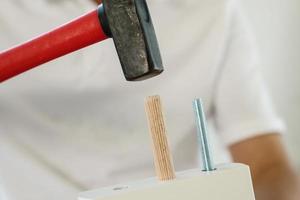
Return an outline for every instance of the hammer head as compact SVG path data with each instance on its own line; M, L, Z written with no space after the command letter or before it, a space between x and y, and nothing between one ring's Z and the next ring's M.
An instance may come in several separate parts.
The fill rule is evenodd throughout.
M99 7L102 26L107 26L107 34L113 38L125 77L129 81L135 81L148 79L163 72L163 66L159 48L155 32L149 11L147 4L145 0L103 0L103 4Z

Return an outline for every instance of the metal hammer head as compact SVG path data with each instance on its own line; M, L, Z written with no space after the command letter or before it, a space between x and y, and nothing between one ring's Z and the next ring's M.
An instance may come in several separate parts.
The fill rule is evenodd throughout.
M163 72L163 67L159 47L146 0L103 0L103 4L99 8L99 17L103 27L107 35L112 37L114 41L126 80L133 81L144 80L157 75Z

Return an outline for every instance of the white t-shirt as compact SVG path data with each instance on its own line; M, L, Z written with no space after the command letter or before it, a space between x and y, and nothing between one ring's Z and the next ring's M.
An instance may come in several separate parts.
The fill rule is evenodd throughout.
M251 36L236 4L225 0L150 0L149 4L161 49L165 70L162 75L144 82L126 82L124 78L112 40L108 40L42 66L0 85L0 170L3 188L8 199L18 200L53 199L75 199L78 191L154 176L151 145L144 108L144 100L146 96L159 94L162 98L170 142L177 170L199 167L198 163L195 123L192 107L193 99L199 97L204 100L213 146L215 163L226 162L224 147L256 135L275 131L280 132L283 128L283 124L274 111L260 75L257 59ZM93 4L85 0L45 0L30 2L26 0L2 0L0 8L0 49L2 50L46 31L94 8Z

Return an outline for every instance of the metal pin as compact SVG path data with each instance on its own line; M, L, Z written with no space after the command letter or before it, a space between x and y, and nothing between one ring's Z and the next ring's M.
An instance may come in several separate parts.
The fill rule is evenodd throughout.
M212 159L210 148L210 144L208 138L206 124L205 116L202 101L199 99L195 99L193 103L194 108L196 116L197 131L198 139L199 144L201 144L201 150L202 154L203 166L204 167L203 171L214 171L216 168L214 166Z

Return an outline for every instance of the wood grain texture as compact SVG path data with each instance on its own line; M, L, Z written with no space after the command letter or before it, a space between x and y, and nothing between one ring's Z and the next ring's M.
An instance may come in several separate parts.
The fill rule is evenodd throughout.
M162 110L162 106L161 101L159 96L151 96L146 99L145 107L148 119L148 122L152 140L153 146L154 158L154 162L156 170L157 175L160 181L165 181L175 179L175 172L172 157L170 151L166 133L166 128Z

